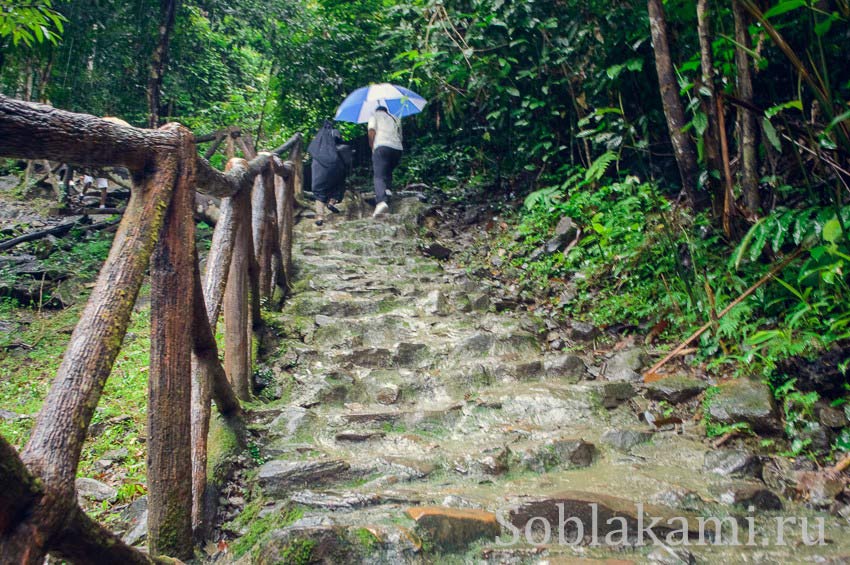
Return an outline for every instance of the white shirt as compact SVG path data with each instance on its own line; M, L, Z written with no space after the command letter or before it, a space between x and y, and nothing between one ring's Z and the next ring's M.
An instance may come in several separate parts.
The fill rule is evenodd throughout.
M403 150L402 141L402 130L400 120L392 116L385 112L376 112L368 119L368 129L376 131L373 148L384 146L399 150Z

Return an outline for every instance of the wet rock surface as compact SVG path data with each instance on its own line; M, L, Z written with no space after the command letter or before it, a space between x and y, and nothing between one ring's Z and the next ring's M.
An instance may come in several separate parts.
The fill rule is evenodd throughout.
M602 436L601 441L605 444L609 445L618 450L627 451L637 445L651 441L653 437L653 432L642 430L623 429L607 430Z
M118 494L117 489L102 482L89 478L78 478L75 483L78 496L79 497L100 502L101 501L114 500Z
M757 381L744 378L729 381L720 385L718 394L712 398L709 407L709 413L712 419L720 423L727 424L744 423L750 425L755 431L772 433L777 432L781 429L778 417L778 412L771 391L767 385Z
M796 562L816 557L824 562L850 553L850 526L826 511L836 505L837 485L825 482L812 488L816 496L804 506L792 499L801 478L797 467L780 472L735 440L716 450L693 421L655 427L639 417L663 403L678 408L692 404L705 388L704 381L685 376L644 384L640 374L650 361L645 350L632 344L604 350L607 338L593 325L575 322L565 329L526 309L519 289L498 288L492 280L476 278L452 261L449 235L440 242L416 242L422 206L415 198L394 203L392 213L376 220L347 213L329 218L321 228L308 221L297 225L293 292L282 312L271 314L285 331L278 349L269 351L260 368L270 367L276 400L250 413L252 439L262 459L239 482L228 520L244 509L259 507L253 531L248 523L225 532L232 549L239 534L252 546L226 556L236 563L424 564L429 563L635 563ZM767 513L821 512L831 544L824 548L764 548L695 546L676 548L634 545L640 510L657 517L696 516L740 516L752 505ZM745 421L771 429L776 417L758 385L743 396L724 385L712 399L715 421ZM560 507L571 520L566 538L575 537L577 523L588 533L596 519L602 539L623 521L630 529L626 539L613 545L562 547L556 543ZM525 540L525 528L541 537L544 517L552 526L553 541L542 550ZM821 409L824 430L840 420L838 414ZM515 544L500 545L495 538L512 541L512 526L520 533ZM669 534L671 527L662 520L656 533Z
M673 404L684 402L698 395L706 389L708 385L705 381L687 376L673 376L647 384L647 396L652 399L666 401Z

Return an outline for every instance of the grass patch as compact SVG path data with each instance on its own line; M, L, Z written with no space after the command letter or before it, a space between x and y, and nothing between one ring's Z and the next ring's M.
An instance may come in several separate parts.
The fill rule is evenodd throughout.
M305 565L311 562L312 554L313 550L316 546L316 542L309 540L294 540L286 545L281 555L283 563L294 565Z
M248 531L231 545L230 549L234 558L241 557L257 544L268 533L285 527L300 519L303 515L303 509L296 507L288 507L283 509L278 513L273 512L261 517L259 513L263 506L264 499L256 499L247 505L235 522L236 527L248 525ZM291 564L292 561L285 561Z
M371 531L366 528L358 528L353 532L353 536L357 544L367 551L371 551L378 544L379 540Z
M144 440L147 414L147 384L150 353L150 311L147 305L133 313L122 347L92 419L90 436L84 443L77 472L79 477L90 477L110 484L118 490L117 505L129 502L146 493L146 444ZM18 308L6 301L0 311L0 320L17 325L19 330L3 336L0 346L0 408L24 416L19 418L0 420L0 434L20 450L29 438L35 418L54 379L74 327L83 309L82 304L59 311L34 312L30 309ZM102 520L108 515L112 505L108 503L90 504L85 508ZM105 453L126 448L126 456L110 465L98 464ZM143 286L140 303L145 304L150 289ZM1 346L19 342L27 346L8 349Z

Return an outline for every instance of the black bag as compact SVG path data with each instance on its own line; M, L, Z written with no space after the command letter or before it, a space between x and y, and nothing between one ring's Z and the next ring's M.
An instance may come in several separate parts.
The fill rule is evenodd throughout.
M344 190L344 183L346 175L346 165L337 148L337 141L340 137L338 131L334 129L332 123L326 119L323 125L309 145L308 150L312 159L311 170L311 181L312 191L316 199L327 203L330 199L341 200Z

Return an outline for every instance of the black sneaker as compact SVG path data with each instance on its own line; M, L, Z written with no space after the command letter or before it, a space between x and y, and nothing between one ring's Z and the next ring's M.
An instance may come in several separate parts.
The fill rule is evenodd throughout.
M324 206L333 213L341 213L340 209L338 208L333 204L328 203Z

